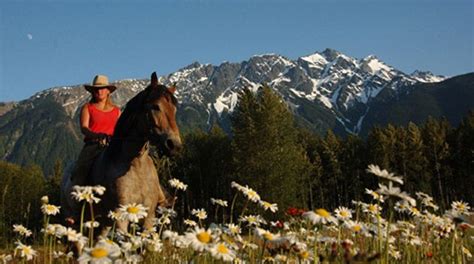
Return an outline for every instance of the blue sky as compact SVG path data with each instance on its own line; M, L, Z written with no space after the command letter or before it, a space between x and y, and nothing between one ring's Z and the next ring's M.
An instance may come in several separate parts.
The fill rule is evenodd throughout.
M148 78L152 70L161 75L168 74L196 61L218 65L224 61L239 62L257 54L277 53L292 59L329 48L333 48L353 57L360 58L373 54L388 64L408 73L418 69L451 76L474 71L473 37L474 33L474 8L472 0L317 0L310 1L288 0L206 0L168 1L120 0L108 1L50 0L46 1L2 0L0 4L0 102L25 99L37 92L51 87L89 83L95 74L107 74L112 81L127 78Z

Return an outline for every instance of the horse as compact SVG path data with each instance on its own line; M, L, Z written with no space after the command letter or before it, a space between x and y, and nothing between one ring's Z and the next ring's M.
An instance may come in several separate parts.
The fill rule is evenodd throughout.
M94 162L88 177L92 184L104 186L106 190L98 204L94 205L95 220L99 222L103 233L106 227L110 227L113 221L106 216L111 211L116 211L119 206L134 203L141 204L149 209L143 223L144 229L152 229L156 206L163 206L170 202L160 185L157 170L149 154L150 144L156 146L162 155L173 155L179 152L182 146L179 130L176 121L177 100L174 94L177 88L173 85L169 87L159 84L155 71L151 76L151 84L139 93L128 102L116 125L114 133L109 144ZM75 218L74 222L78 223L79 204L70 196L73 189L70 175L64 175L61 187L61 204L65 215ZM117 220L117 229L126 232L128 227L128 221Z

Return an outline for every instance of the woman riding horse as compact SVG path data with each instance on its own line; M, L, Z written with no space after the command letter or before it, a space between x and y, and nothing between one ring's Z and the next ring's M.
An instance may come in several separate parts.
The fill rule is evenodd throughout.
M100 203L95 206L94 215L102 228L109 226L113 223L107 216L110 211L115 211L119 206L134 203L141 204L149 209L144 221L144 228L152 228L156 209L158 205L166 205L168 201L160 185L157 170L149 154L149 143L157 146L160 152L166 155L176 154L181 148L181 140L179 130L176 121L176 113L177 101L173 94L177 91L175 87L168 87L158 84L156 73L152 73L150 85L128 102L116 125L114 133L110 143L94 162L89 174L91 185L101 185L107 188ZM64 177L61 190L62 206L67 216L74 216L77 220L79 209L78 205L70 195L73 185L70 177ZM128 224L126 221L118 221L117 227L126 232Z

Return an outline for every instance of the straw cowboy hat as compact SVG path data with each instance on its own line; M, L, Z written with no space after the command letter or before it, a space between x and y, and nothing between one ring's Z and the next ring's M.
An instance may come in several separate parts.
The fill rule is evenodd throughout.
M90 92L92 93L95 89L106 88L110 91L110 93L114 92L117 88L116 86L112 85L109 84L108 77L104 75L96 75L94 78L92 85L84 85L85 89Z

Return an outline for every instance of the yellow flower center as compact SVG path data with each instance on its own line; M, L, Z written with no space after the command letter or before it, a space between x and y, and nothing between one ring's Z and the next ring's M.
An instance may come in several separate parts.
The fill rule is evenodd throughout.
M300 253L300 258L303 259L308 259L309 257L309 252L308 251L304 251Z
M349 215L347 211L340 211L339 213L341 217L348 217Z
M133 214L137 214L139 212L139 208L135 207L129 207L128 209L127 207L127 212Z
M273 235L271 233L267 232L266 231L263 235L264 239L268 240L272 240L273 239Z
M222 254L228 254L229 250L228 249L224 244L220 243L217 247L217 251Z
M51 211L55 210L55 206L53 205L48 205L50 204L46 205L46 211Z
M361 230L361 226L359 225L355 225L352 227L353 231L358 232Z
M268 202L263 202L263 206L266 208L270 208L271 206L272 205Z
M91 251L91 256L95 258L102 258L107 256L108 255L108 251L106 249L102 248L96 248Z
M376 205L371 204L370 206L369 204L368 210L372 212L376 212L377 210L377 209Z
M330 213L326 210L321 208L316 210L316 214L317 214L322 217L324 218L328 218L330 215Z
M248 217L248 219L247 219L249 223L254 223L258 220L256 218L251 216L252 217Z
M206 243L206 244L210 242L211 238L210 234L206 232L202 232L198 234L197 233L197 238L200 242L205 243Z
M249 198L252 198L256 196L258 194L254 191L249 191L248 194Z
M23 247L23 249L22 249L24 254L26 255L30 255L31 253L31 251L29 247Z

